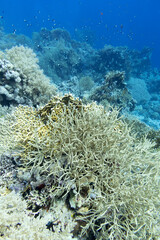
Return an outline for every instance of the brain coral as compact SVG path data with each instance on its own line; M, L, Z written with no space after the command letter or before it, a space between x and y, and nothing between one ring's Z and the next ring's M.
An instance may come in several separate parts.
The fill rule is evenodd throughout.
M38 171L40 177L45 177L46 181L52 181L52 186L49 190L50 198L63 198L69 206L74 212L75 221L77 221L78 230L75 230L75 234L88 235L93 235L92 239L127 239L158 239L158 232L157 228L159 219L158 213L159 207L159 152L155 151L152 144L145 138L141 141L137 141L136 136L131 134L131 130L126 123L118 117L118 111L113 109L104 110L101 106L98 106L94 103L87 105L83 105L80 100L76 99L69 95L59 98L53 98L43 107L37 110L29 107L19 107L14 114L15 121L12 125L12 134L15 139L15 144L14 149L18 149L18 154L21 158L21 164L33 174Z

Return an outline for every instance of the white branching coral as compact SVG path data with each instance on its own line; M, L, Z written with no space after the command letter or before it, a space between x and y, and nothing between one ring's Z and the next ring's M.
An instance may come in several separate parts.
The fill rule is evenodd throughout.
M101 107L93 103L85 106L80 101L69 96L65 96L62 98L54 98L45 106L37 111L30 108L18 108L15 114L16 120L14 126L15 143L22 149L21 156L21 160L24 166L29 169L34 175L37 170L40 176L52 180L52 187L50 190L50 197L54 199L54 197L67 196L70 208L75 210L76 219L80 224L81 234L87 234L91 229L96 238L107 239L146 239L146 236L155 239L158 235L155 231L155 226L158 224L159 218L157 213L159 209L159 184L158 177L160 173L159 160L160 154L154 150L153 145L146 138L141 141L137 141L136 136L132 135L130 129L126 123L119 119L117 110L106 111Z
M20 195L19 195L14 192L9 192L5 187L1 187L0 190L0 239L4 239L11 240L15 239L28 240L38 240L42 239L42 240L46 239L53 240L76 240L76 238L72 238L73 236L72 231L75 224L71 218L71 214L67 211L65 206L61 203L57 203L56 207L52 213L46 212L44 216L40 215L35 218L35 214L38 214L38 212L34 214L30 211L27 210L27 205L25 201L21 199ZM54 225L54 229L47 229L48 222L56 222L55 219L58 219L57 224Z

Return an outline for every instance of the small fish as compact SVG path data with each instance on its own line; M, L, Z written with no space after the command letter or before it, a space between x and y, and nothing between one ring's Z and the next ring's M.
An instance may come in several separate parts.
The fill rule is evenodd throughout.
M123 27L124 27L122 23L120 26L120 33L123 34Z
M120 25L121 31L123 28L123 24Z
M100 12L100 15L103 16L103 12Z

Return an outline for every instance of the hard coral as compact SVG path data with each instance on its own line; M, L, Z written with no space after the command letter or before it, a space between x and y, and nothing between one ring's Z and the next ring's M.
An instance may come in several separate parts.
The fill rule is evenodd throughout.
M135 106L135 103L133 99L126 86L125 81L125 72L117 71L110 71L106 74L105 79L105 81L102 86L97 87L92 94L91 93L90 99L101 103L102 104L106 103L104 102L106 101L113 106L115 106L121 108L123 107L124 108L128 107L131 110L133 110Z
M44 177L52 182L50 192L51 199L63 197L68 204L69 208L73 209L75 213L75 219L78 223L81 234L91 234L98 239L154 239L158 238L158 233L156 227L159 220L158 212L159 208L159 183L158 179L159 173L159 153L153 151L153 146L147 139L137 142L135 136L131 132L127 124L118 118L118 111L113 109L104 111L102 107L93 103L89 105L83 105L80 100L76 99L69 95L59 98L53 98L47 105L42 108L37 110L24 107L18 108L14 115L16 120L12 128L13 134L15 138L15 149L18 148L18 153L21 157L21 163L31 171L31 175L38 171L40 177Z
M93 79L89 76L84 76L80 78L79 81L79 88L80 92L89 91L91 90L94 85L94 83Z
M38 60L35 54L32 49L22 46L15 46L10 49L6 50L3 56L3 58L0 62L0 76L2 80L0 86L0 102L4 105L10 105L27 104L35 106L47 103L51 96L55 95L56 91L55 85L51 84L49 78L44 75L43 70L41 70L38 64Z
M37 239L62 240L66 239L67 240L76 240L71 232L73 230L74 224L72 219L66 208L62 203L58 203L54 209L49 214L49 212L44 216L42 215L35 218L35 214L28 210L27 209L27 205L25 200L22 200L20 195L10 191L1 186L0 187L0 233L1 239L9 239L7 240L15 239L28 240L32 239L36 240ZM51 230L49 224L53 222L55 223ZM55 220L60 218L59 222Z

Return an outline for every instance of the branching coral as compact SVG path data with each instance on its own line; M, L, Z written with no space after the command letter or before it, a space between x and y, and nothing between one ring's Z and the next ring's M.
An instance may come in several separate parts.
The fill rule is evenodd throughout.
M1 116L0 119L0 155L6 151L12 149L12 146L14 146L14 135L12 133L11 127L11 123L15 122L14 121L14 117L8 114L7 116L6 112L4 112L4 116Z
M89 105L84 105L78 100L69 95L59 98L53 98L47 105L42 108L37 110L26 107L22 107L18 108L14 115L16 120L12 127L12 133L15 138L15 149L18 147L22 165L31 171L31 175L38 171L40 178L45 176L46 180L52 181L52 186L49 192L51 199L63 197L70 208L74 209L75 215L75 219L82 235L93 233L94 238L115 240L120 239L155 239L159 234L155 226L159 224L159 218L158 214L159 208L159 153L153 151L153 145L145 138L141 141L137 142L135 136L131 134L128 125L120 119L118 117L119 112L113 109L104 111L102 107L93 103Z
M73 239L72 236L74 234L70 233L74 226L72 219L66 208L60 203L56 205L56 212L55 209L51 213L47 212L45 216L42 215L35 218L33 213L27 210L27 205L25 201L21 199L20 195L16 194L14 192L10 192L6 189L4 187L0 187L0 231L1 239L9 239L7 240L14 239L28 240L35 239L33 240L43 239L49 239L62 240L64 239L69 240ZM56 219L56 216L59 220L58 224L54 224L54 228L51 230L49 227L49 223Z

